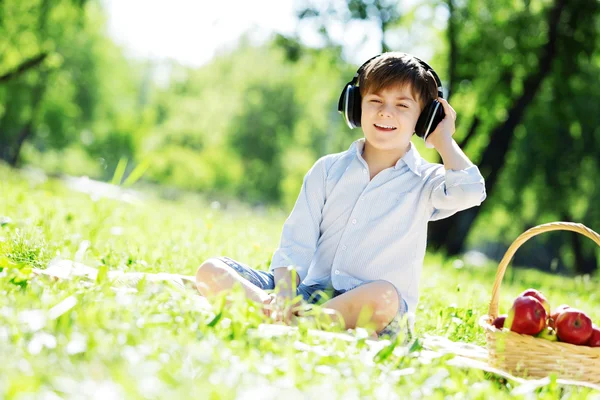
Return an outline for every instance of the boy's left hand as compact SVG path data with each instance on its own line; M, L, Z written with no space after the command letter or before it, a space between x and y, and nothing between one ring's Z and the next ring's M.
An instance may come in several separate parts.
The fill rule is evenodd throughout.
M288 325L292 322L292 318L301 307L302 304L300 300L293 302L294 298L283 294L278 295L274 293L269 295L272 297L270 303L266 307L269 311L265 314L270 317L276 322L281 322Z
M436 128L427 138L426 147L440 149L441 146L452 141L452 137L455 132L456 111L452 107L445 99L438 97L437 99L442 105L444 109L445 115L444 119L438 124Z

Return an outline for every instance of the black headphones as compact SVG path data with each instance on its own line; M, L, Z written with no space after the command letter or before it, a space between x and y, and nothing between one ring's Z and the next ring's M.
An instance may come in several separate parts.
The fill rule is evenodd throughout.
M368 63L372 60L380 56L381 54L367 60L358 70L351 81L346 84L340 96L338 104L338 111L342 113L347 124L352 129L361 126L361 102L362 100L359 87L359 76ZM434 98L429 104L425 106L419 117L415 127L415 133L426 141L428 135L433 132L439 123L445 116L442 104ZM433 69L426 63L415 56L409 55L420 63L434 78L437 84L438 96L443 98L442 87L441 81Z

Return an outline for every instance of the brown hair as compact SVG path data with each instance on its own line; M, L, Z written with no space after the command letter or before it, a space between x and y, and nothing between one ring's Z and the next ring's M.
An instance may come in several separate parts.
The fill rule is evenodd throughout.
M402 87L408 84L414 98L419 102L421 110L434 99L437 99L437 84L433 76L412 56L408 54L399 52L386 52L370 61L362 70L359 76L359 87L362 98L368 93L378 93L384 89L396 86Z

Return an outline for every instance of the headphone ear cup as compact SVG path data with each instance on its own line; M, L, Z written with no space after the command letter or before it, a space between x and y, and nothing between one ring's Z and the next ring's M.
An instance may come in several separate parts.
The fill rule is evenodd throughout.
M432 132L434 131L437 126L443 119L445 115L442 104L438 101L434 99L432 102L427 105L421 113L415 127L415 133L420 137L424 139Z
M349 81L344 87L340 95L338 102L338 110L340 113L344 113L346 108L345 101L346 97L346 93L349 86L351 86L351 84Z
M341 112L347 125L352 129L360 126L360 117L361 113L360 108L360 92L358 88L350 82L344 88L340 96L338 103L338 111ZM358 119L356 116L358 113Z
M360 126L361 108L361 104L360 90L357 86L351 85L348 89L348 113L347 118L351 125L351 128L357 128Z
M352 89L352 101L354 102L354 106L352 108L352 122L357 128L360 127L360 122L362 115L362 97L360 94L360 89L355 85Z

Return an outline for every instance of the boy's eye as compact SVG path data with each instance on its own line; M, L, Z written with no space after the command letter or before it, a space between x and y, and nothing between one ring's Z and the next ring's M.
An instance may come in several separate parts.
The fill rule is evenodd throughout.
M381 101L377 99L371 99L370 102L381 103Z
M406 105L404 104L397 104L397 106L406 108L410 108Z

